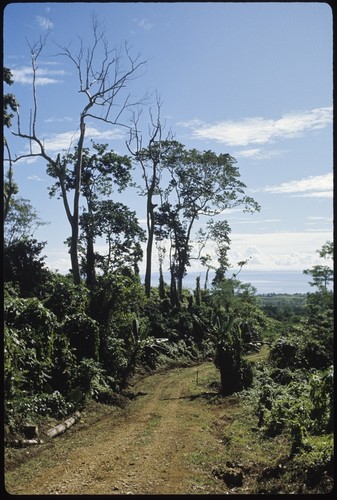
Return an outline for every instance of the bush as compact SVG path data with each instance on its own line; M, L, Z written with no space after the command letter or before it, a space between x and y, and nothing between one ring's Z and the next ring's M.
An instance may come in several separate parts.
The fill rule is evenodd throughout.
M98 360L99 344L99 327L96 321L84 314L76 314L66 319L61 327L64 334L69 339L70 345L74 349L78 362L84 358L91 358L95 360Z
M99 358L102 365L110 379L113 380L112 388L116 391L120 388L123 379L122 374L126 372L128 365L130 353L128 351L124 340L116 337L114 330L110 327L100 327L100 337Z
M74 285L72 277L53 274L46 287L46 297L44 300L44 305L57 316L58 320L62 320L67 316L71 316L77 314L86 314L89 303L89 290L83 285Z
M34 422L40 417L51 417L57 419L61 419L67 417L70 413L74 411L74 407L72 403L67 401L57 390L51 394L42 393L34 396L28 396L11 400L5 402L5 424L9 426L10 431L13 433L20 432L23 425L27 424L28 421Z
M51 378L49 382L51 389L57 391L66 396L75 388L77 372L77 360L74 348L71 347L69 339L63 334L62 328L60 328L54 340L54 348L52 360L51 374Z
M110 380L106 372L102 367L101 364L91 359L86 358L81 360L78 369L77 381L78 387L80 387L84 394L88 394L95 399L101 402L101 399L107 395L111 390L111 395L112 393L111 388L109 384Z
M27 238L16 241L4 248L4 281L18 284L21 297L30 297L35 296L40 297L46 283L50 275L49 271L45 268L44 257L39 257L45 245L45 242L38 242L37 240Z
M269 358L270 363L275 366L282 369L287 367L294 368L302 366L303 362L302 355L298 341L291 339L281 338L275 342L270 351Z
M7 396L13 395L18 391L38 392L45 389L50 377L55 335L58 324L56 316L50 311L36 298L26 299L11 297L7 296L4 309L5 329L5 370L6 392Z

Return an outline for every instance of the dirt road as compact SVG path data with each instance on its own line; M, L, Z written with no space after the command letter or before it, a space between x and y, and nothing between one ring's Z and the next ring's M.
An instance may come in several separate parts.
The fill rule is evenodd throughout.
M212 363L197 367L181 368L149 376L138 382L132 389L136 396L125 410L113 410L94 424L71 429L65 434L42 446L34 457L6 475L6 491L11 494L154 494L191 494L222 493L226 491L224 483L213 477L209 464L203 462L203 456L215 457L223 446L213 424L222 411L220 405L210 405L208 396L211 388L206 384L215 373Z

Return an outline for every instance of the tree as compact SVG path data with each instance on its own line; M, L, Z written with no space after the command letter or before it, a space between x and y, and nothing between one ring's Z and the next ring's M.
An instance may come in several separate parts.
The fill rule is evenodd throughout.
M144 186L140 187L142 195L146 197L147 240L146 251L145 290L147 297L150 297L151 289L152 258L155 228L155 209L157 205L154 202L154 197L160 194L161 164L163 158L167 152L167 148L170 148L170 142L162 139L163 127L160 116L161 108L161 102L157 96L157 115L155 119L150 109L150 116L149 137L147 146L143 148L143 139L138 129L139 116L133 116L133 127L130 132L130 137L127 146L136 163L140 165L141 169Z
M15 97L13 93L8 93L3 95L3 116L4 124L8 129L11 125L14 115L11 111L16 112L18 108L18 104ZM13 77L10 69L5 67L3 70L3 80L5 84L10 85L14 83Z
M95 203L92 207L91 212L82 214L80 223L85 235L91 234L93 238L99 237L104 238L109 247L106 255L96 253L93 258L97 266L106 274L114 271L119 267L132 267L137 275L138 273L138 263L142 256L142 251L140 242L145 240L145 233L139 225L135 212L129 210L128 207L121 203L116 203L111 200L103 200ZM83 259L84 267L88 275L88 251L85 259Z
M169 188L164 191L164 200L160 210L162 214L161 229L162 233L159 237L166 237L162 229L165 224L173 238L174 256L171 271L172 278L176 283L178 302L181 295L183 278L189 265L191 256L193 231L196 221L202 216L211 217L221 214L224 210L240 205L244 205L244 211L254 211L260 208L253 198L244 195L245 184L240 179L239 169L235 166L236 160L228 154L217 154L211 151L186 150L180 143L174 142L171 146L170 154L162 159L162 168L167 170L170 174ZM229 234L226 228L225 235Z
M47 224L47 222L42 221L34 208L31 204L29 200L13 196L10 203L4 225L4 231L5 245L10 246L22 240L28 239L33 237L35 231L41 226Z
M214 285L221 282L225 277L226 272L230 266L228 258L228 251L230 247L230 241L229 234L231 231L227 220L215 221L211 218L206 225L206 230L200 229L197 234L199 247L198 257L203 265L207 268L205 283L205 289L207 288L209 271L214 268L215 272L215 276L212 283ZM218 263L218 268L211 264L212 258L210 255L203 256L201 253L208 241L212 241L216 246L216 252Z
M72 201L67 190L66 179L67 167L65 156L61 162L60 153L55 157L50 156L38 131L38 114L37 81L38 67L37 62L47 42L47 37L41 38L34 44L30 44L31 60L33 76L33 108L29 132L22 132L20 116L17 112L18 120L17 130L14 135L29 141L31 153L18 156L16 159L32 156L42 156L52 168L59 181L62 199L67 217L71 228L70 251L73 278L75 284L79 284L81 280L78 252L80 205L84 144L86 136L86 125L88 119L101 121L106 124L125 126L121 119L123 112L134 105L129 94L123 96L124 89L144 63L139 56L133 57L127 44L124 45L124 53L128 67L124 69L121 64L122 50L111 50L95 15L92 19L92 44L85 48L82 38L77 53L72 52L69 47L58 45L60 51L58 55L67 58L74 66L78 75L79 87L79 92L85 98L85 103L79 112L77 144L76 149L76 161L74 165L74 186L72 190ZM121 97L121 105L118 106L117 97Z
M8 157L9 168L6 173L4 184L4 208L3 215L5 221L11 205L11 203L14 195L18 193L18 185L14 182L13 173L13 164L11 156L10 149L5 138L4 141L4 146L6 150ZM18 109L18 104L14 95L10 93L8 93L3 96L3 118L4 126L10 129L12 118L15 116L10 111L8 114L8 108L15 113ZM8 68L4 68L3 72L3 80L5 84L10 85L14 83L11 72Z
M34 239L25 238L25 239L18 240L5 247L4 254L4 282L18 283L21 297L41 296L46 282L49 277L49 272L46 268L44 262L45 256L40 256L46 242L39 242Z
M302 274L308 275L312 277L312 281L309 282L310 286L316 286L320 290L328 290L328 284L333 281L333 270L331 267L323 265L316 265L312 267L314 268L304 270ZM327 259L328 258L333 258L333 242L327 241L323 246L318 252L321 258Z
M215 364L220 371L221 387L221 391L222 395L226 396L243 389L251 385L253 378L251 366L243 357L244 351L243 333L250 325L252 312L250 308L245 307L247 301L247 294L242 295L240 294L242 287L240 281L233 279L223 279L221 283L217 283L216 287L211 296L213 308L213 335L215 346Z
M95 239L99 231L95 229L94 216L94 212L97 211L98 203L101 197L106 198L112 194L116 185L118 192L123 191L131 181L131 164L130 157L119 155L112 150L108 151L108 144L98 144L92 141L94 153L90 154L89 148L83 148L82 157L82 166L81 193L86 202L83 213L79 218L80 225L84 231L84 238L86 242L86 274L88 286L92 286L95 281L95 260L94 245ZM70 153L64 156L61 161L66 167L64 170L62 185L58 173L53 164L48 164L47 171L50 176L57 179L55 183L50 189L50 195L53 196L58 193L61 197L64 190L67 194L74 191L76 183L76 166L78 155L77 148L74 153ZM79 240L83 241L83 237L79 236Z
M328 286L331 283L333 283L333 269L328 266L316 265L310 269L304 270L303 273L312 276L312 281L308 283L313 287L318 287L314 293L308 293L306 299L307 321L307 326L306 335L315 337L318 341L323 343L325 348L330 348L330 355L332 355L333 349L334 323L334 297L333 288ZM328 241L321 249L317 251L321 257L325 259L329 258L333 258L333 242Z

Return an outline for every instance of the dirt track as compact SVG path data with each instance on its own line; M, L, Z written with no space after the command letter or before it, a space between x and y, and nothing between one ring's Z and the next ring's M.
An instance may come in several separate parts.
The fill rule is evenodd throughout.
M212 457L220 452L222 446L213 424L221 412L219 405L209 405L206 393L210 391L205 382L210 372L215 373L211 363L197 367L176 369L165 373L157 373L138 382L132 389L137 396L125 410L111 412L93 425L71 430L42 447L35 457L7 475L6 482L7 492L13 494L151 494L190 494L223 493L227 490L223 482L215 479L201 458L206 449Z

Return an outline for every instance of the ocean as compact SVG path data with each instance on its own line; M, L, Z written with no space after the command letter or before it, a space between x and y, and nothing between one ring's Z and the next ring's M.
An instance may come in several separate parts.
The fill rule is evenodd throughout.
M310 276L304 275L302 271L250 271L243 269L239 274L237 278L244 283L249 283L256 288L256 294L263 294L273 293L278 294L292 294L299 293L303 294L317 290L309 285ZM184 279L183 286L192 290L194 290L196 285L196 278L200 275L200 283L202 288L204 287L205 277L205 272L190 272ZM153 273L152 278L152 286L156 286L159 281L159 273ZM169 283L169 275L164 272L164 278L167 283ZM211 283L213 277L210 273L209 279L209 283ZM230 277L232 273L228 273L228 277Z

